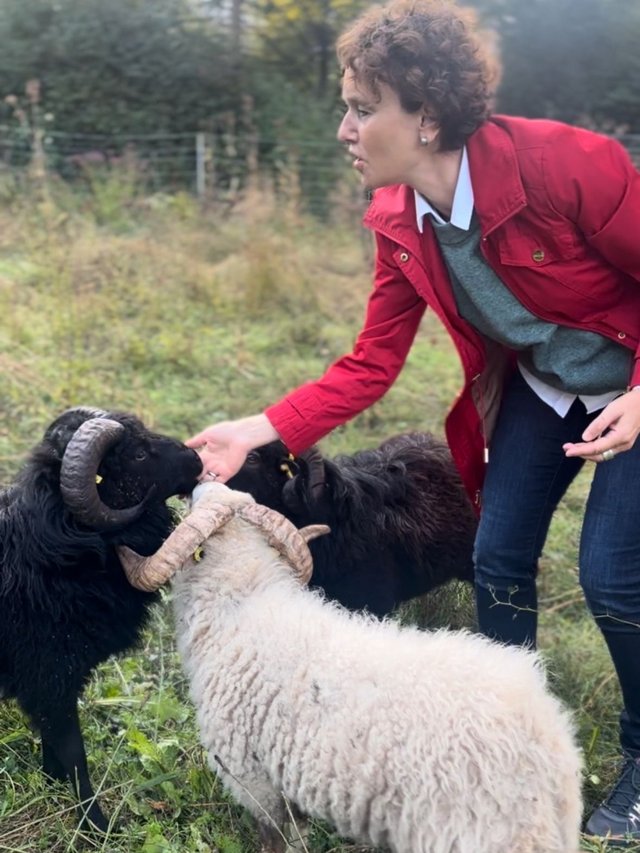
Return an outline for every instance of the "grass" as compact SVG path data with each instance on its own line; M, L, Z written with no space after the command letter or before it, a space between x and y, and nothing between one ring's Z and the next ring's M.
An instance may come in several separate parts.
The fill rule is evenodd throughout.
M117 204L111 206L108 186L100 185L100 193L76 195L59 185L45 194L0 192L0 480L8 483L49 421L68 405L131 409L157 429L185 438L215 420L251 413L322 370L350 344L358 328L370 282L372 247L352 210L329 226L304 218L288 200L275 201L266 191L231 209L198 205L188 196L139 198L117 186ZM45 782L39 770L38 742L13 702L0 703L0 851L107 851L111 853L251 853L259 847L247 816L224 795L204 761L174 646L167 602L157 608L140 650L100 666L82 700L81 714L94 782L114 825L106 837L83 836L76 829L73 799L66 787ZM576 558L581 513L590 471L582 473L556 515L542 561L540 580L540 642L556 692L574 709L586 760L584 791L587 811L600 799L616 773L619 692L602 640L587 614L577 579ZM371 446L393 433L416 428L441 433L444 414L459 385L458 362L442 329L427 315L402 376L384 400L322 442L328 454ZM473 619L469 590L453 586L404 609L401 618L424 625L469 625ZM364 851L339 839L325 826L314 825L307 843L309 853ZM596 853L607 848L584 840L582 850Z

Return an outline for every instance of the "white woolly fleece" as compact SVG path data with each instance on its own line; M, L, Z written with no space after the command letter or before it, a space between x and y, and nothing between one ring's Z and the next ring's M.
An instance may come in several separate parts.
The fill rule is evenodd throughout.
M546 686L543 669L534 654L463 632L425 632L352 614L299 586L291 572L254 526L235 518L205 543L202 560L189 562L174 578L174 605L179 646L210 765L232 792L259 820L265 818L253 798L281 825L284 815L280 792L308 815L330 821L344 836L402 853L573 853L577 851L581 810L580 761L570 717ZM196 490L215 489L224 504L245 503L251 498L216 483Z

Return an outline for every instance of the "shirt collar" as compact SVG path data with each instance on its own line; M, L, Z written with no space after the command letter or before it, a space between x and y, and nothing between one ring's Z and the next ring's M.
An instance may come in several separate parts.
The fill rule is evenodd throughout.
M450 223L461 230L469 230L474 206L474 198L466 147L466 145L463 149L460 167L454 194ZM442 217L423 196L414 190L417 226L420 233L423 233L424 217L430 213L439 224L447 224Z

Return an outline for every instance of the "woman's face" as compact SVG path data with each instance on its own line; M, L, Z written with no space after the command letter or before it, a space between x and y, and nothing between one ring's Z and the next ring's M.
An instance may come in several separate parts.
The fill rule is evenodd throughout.
M420 143L421 132L425 119L424 112L408 113L402 107L395 91L384 83L379 84L380 94L379 98L355 78L352 70L347 69L343 75L342 96L347 108L337 133L338 140L347 145L349 153L354 157L354 168L360 172L364 186L370 189L395 184L414 185L420 166L424 163L425 149Z

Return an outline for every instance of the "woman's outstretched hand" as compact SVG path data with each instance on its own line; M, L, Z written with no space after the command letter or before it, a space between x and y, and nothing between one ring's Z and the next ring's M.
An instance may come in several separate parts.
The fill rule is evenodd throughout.
M583 442L564 444L563 448L567 457L578 456L591 461L597 462L610 461L615 455L630 449L634 444L640 432L640 388L636 388L616 398L604 408L598 417L594 419L582 435Z
M224 483L238 472L244 463L250 450L278 439L279 435L265 415L261 414L232 421L221 422L210 426L187 440L185 444L198 452L202 459L203 464L202 481L215 480Z

